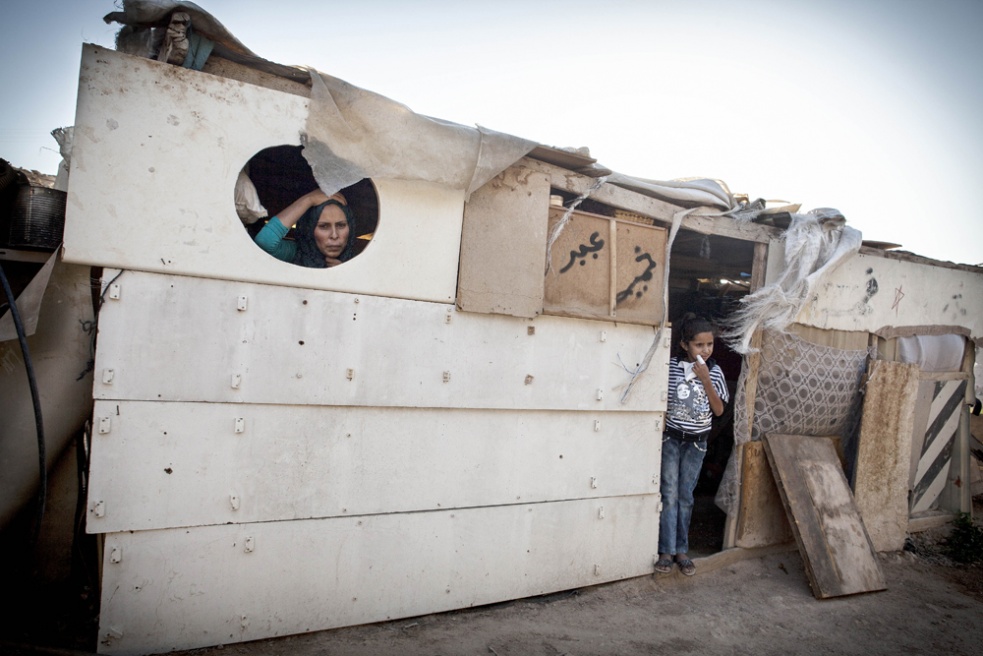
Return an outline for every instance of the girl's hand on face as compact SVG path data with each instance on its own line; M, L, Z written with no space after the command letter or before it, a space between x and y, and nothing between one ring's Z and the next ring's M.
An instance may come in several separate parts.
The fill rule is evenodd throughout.
M710 374L708 366L706 364L699 361L693 361L693 372L702 382L706 384L710 382Z

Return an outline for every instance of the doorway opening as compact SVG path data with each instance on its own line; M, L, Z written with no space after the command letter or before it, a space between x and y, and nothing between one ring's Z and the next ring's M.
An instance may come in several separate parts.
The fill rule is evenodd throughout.
M673 354L677 353L679 341L678 327L685 314L691 312L708 319L720 326L738 309L741 299L752 291L752 272L756 243L717 235L707 235L681 229L673 244L670 255L668 317L673 326L671 342ZM694 496L695 502L689 535L690 555L705 556L718 552L723 548L727 514L717 506L714 499L734 444L733 421L733 408L736 386L742 368L742 357L731 349L716 334L713 357L723 372L731 396L722 415L714 418L708 448Z

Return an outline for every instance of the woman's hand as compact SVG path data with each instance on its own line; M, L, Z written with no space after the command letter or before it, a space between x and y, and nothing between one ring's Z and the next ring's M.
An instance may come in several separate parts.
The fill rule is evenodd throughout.
M324 192L319 189L314 190L300 197L279 213L276 217L284 227L289 228L293 226L309 209L327 201L328 197Z

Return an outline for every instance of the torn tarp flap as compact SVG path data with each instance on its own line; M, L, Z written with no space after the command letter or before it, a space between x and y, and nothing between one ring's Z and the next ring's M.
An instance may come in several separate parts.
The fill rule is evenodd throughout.
M191 19L191 24L196 32L219 44L229 51L251 57L258 57L243 44L220 22L204 9L192 2L177 0L123 0L122 11L109 13L103 18L107 24L114 22L136 28L166 27L170 21L170 14L176 10L188 13Z
M312 89L306 130L304 154L321 189L328 195L367 177L428 181L464 191L468 195L524 156L536 146L535 142L481 128L473 128L416 114L405 105L311 69Z

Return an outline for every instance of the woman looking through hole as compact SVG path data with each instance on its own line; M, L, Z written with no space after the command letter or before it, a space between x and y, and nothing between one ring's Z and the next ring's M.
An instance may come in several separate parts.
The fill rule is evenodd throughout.
M256 236L255 241L264 251L283 261L306 267L323 268L336 266L351 259L355 253L354 243L356 231L353 214L344 196L339 193L329 197L322 191L317 189L300 197L276 216L272 217ZM295 225L295 236L293 241L286 239L290 226Z

